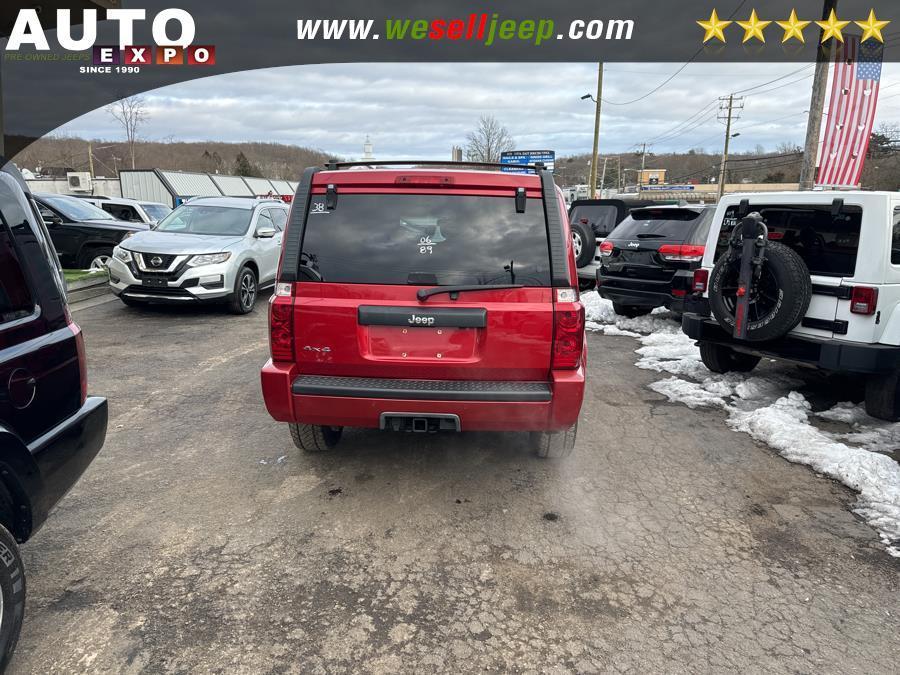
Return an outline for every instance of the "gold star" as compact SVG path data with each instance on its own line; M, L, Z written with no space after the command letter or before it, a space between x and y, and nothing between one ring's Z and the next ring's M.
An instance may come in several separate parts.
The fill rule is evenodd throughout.
M784 31L784 35L782 41L784 43L793 38L795 38L805 45L805 40L803 35L803 31L812 21L799 21L795 9L792 10L789 20L785 21L776 21L777 25L781 27Z
M863 35L860 42L864 42L873 37L878 41L883 43L884 41L881 31L891 22L888 20L877 20L873 9L871 9L867 21L854 21L858 26L863 29Z
M762 31L773 21L760 21L754 8L751 13L750 18L746 21L739 21L735 22L744 30L743 44L754 38L759 39L762 43L766 42Z
M722 42L726 42L723 31L723 29L733 22L720 20L715 9L713 9L708 21L696 21L705 31L705 35L703 41L705 43L714 37Z
M851 22L838 20L834 9L832 9L827 21L817 21L815 22L823 31L821 42L822 43L831 38L835 39L839 42L843 43L844 39L841 31Z

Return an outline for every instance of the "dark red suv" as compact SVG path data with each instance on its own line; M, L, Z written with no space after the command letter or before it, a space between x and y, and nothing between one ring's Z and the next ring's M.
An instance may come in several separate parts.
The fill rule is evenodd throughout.
M329 162L325 169L307 168L294 199L284 241L275 294L270 303L271 360L262 369L262 388L268 411L277 420L289 423L294 443L305 451L319 451L336 445L345 426L419 432L474 430L530 431L539 456L564 456L572 450L583 396L586 353L583 306L579 301L575 263L564 200L549 171L538 165L525 174L440 167L397 168L382 162L377 169Z

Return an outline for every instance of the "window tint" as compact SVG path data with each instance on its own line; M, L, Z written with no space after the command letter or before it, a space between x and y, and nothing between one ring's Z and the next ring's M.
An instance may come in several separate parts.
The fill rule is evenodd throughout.
M277 231L283 231L286 225L287 219L287 212L282 209L271 209L270 214L274 222Z
M156 230L160 231L192 234L222 236L242 236L248 232L252 211L247 209L198 205L181 205L158 224Z
M529 286L550 286L549 248L542 201L528 198L525 213L517 213L514 198L449 195L356 195L340 195L335 209L327 210L324 195L313 196L307 218L300 262L313 271L305 277L314 276L328 282L432 285L517 283Z
M58 211L70 221L93 220L111 220L114 218L102 209L90 203L80 199L61 195L40 195L40 201Z
M837 216L832 215L832 204L828 203L819 205L768 205L750 204L751 211L758 211L763 217L769 231L769 239L787 245L800 255L812 274L827 276L854 276L862 217L862 210L859 206L845 205ZM735 204L726 211L718 241L716 258L726 249L733 228L739 221L738 208Z
M896 207L895 206L893 214L892 245L891 243L891 263L895 265L900 265L900 208Z
M714 209L696 210L692 209L654 208L634 209L628 217L619 224L609 236L613 239L648 239L673 240L691 243L704 243Z
M0 324L28 316L32 313L34 306L31 295L26 283L19 257L15 248L11 232L4 216L0 213L0 260Z
M584 206L577 206L570 212L570 223L574 223L579 222L592 228L595 233L598 237L606 237L615 227L617 223L618 213L617 207L612 205L586 205Z

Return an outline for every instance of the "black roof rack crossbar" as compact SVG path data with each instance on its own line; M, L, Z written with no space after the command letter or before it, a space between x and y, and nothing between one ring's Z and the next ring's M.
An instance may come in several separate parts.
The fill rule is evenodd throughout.
M360 166L365 167L388 166L410 166L414 167L425 166L455 167L460 166L491 168L511 167L530 170L536 173L546 170L546 166L542 163L523 165L506 164L490 162L458 161L424 160L420 161L412 160L378 160L343 162L332 159L325 162L325 167L328 171Z

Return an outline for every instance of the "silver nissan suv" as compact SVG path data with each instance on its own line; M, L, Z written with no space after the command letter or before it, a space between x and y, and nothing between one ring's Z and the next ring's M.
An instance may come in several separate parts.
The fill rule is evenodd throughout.
M139 232L123 240L114 250L108 267L111 289L128 306L150 303L185 304L201 302L226 303L233 313L246 314L253 310L260 290L273 285L280 255L282 238L288 215L288 206L279 200L232 197L192 198L161 220L152 231Z

